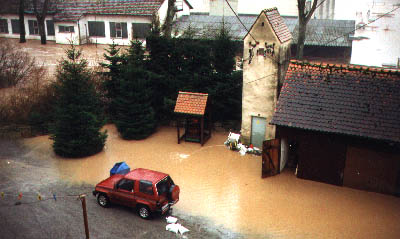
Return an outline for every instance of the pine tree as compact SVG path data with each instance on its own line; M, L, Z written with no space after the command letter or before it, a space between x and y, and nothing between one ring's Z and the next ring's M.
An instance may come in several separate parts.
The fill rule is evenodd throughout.
M214 39L213 54L214 52L214 62L213 62L216 72L226 74L231 74L234 69L235 64L236 46L230 35L229 30L223 23L221 27L218 31Z
M79 59L81 55L81 51L77 50L71 43L71 48L66 51L67 55L67 59L65 59L61 62L57 73L55 115L55 124L52 130L53 148L56 154L65 157L83 157L92 155L98 153L103 149L107 136L107 132L100 132L101 127L105 124L101 117L102 109L99 97L91 80L91 75L87 68L87 61Z
M117 48L117 44L113 42L109 47L103 55L107 63L100 63L101 67L108 69L108 72L103 73L110 78L104 81L104 88L106 91L105 95L109 103L108 108L108 115L112 118L116 112L115 107L113 104L113 100L118 94L118 90L119 86L118 85L121 79L122 64L124 61L124 55L120 53L120 48Z
M153 133L156 127L155 113L152 106L153 99L152 80L152 74L144 69L144 53L140 41L132 42L131 48L128 50L127 63L124 67L124 72L120 84L119 94L115 99L115 104L117 112L115 122L117 129L123 139L144 139Z
M125 57L127 62L124 64L129 64L131 68L132 67L139 68L143 68L145 67L144 58L144 54L145 52L142 45L142 42L141 42L137 40L131 42L131 45L128 50L126 57Z
M213 55L214 57L213 62L214 70L212 84L209 85L210 96L212 99L212 111L213 119L218 121L235 120L240 120L241 116L242 85L242 71L235 71L235 58L237 47L231 38L228 27L223 23L221 27L214 38L213 45Z

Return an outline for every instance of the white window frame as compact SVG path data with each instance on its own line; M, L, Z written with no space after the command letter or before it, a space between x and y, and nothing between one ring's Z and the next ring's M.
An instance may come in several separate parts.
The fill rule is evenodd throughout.
M32 24L33 28L33 35L39 35L39 30L38 21L37 20L33 20L33 26Z
M121 38L122 40L122 23L120 22L115 22L115 31L116 37L114 38Z

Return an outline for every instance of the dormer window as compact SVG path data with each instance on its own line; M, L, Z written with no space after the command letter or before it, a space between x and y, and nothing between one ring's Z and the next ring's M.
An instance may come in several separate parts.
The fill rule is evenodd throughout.
M264 22L263 23L262 21L261 26L264 27Z

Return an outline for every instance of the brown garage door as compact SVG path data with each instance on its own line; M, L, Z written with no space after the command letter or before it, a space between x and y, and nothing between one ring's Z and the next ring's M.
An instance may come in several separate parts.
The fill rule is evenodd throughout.
M393 153L379 152L370 149L348 146L347 152L346 163L344 173L344 186L376 192L394 194L396 193L396 187L400 169L400 160L399 155Z

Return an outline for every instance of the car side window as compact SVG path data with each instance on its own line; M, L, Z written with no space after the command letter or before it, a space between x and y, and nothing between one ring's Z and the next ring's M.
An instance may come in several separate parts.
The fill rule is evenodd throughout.
M143 193L150 194L148 195L153 195L153 191L152 184L150 181L142 180L139 183L139 191Z
M134 187L134 182L133 180L123 179L122 180L118 182L118 189L126 190L129 191L133 191Z

